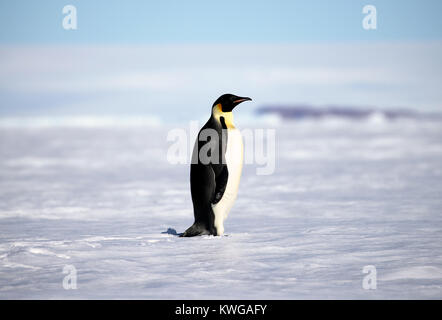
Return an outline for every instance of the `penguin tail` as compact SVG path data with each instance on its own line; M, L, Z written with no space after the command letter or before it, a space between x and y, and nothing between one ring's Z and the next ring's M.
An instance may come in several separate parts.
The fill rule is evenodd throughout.
M209 235L211 234L206 228L203 224L199 223L195 223L190 227L185 231L185 232L180 235L180 237L191 237L205 235Z

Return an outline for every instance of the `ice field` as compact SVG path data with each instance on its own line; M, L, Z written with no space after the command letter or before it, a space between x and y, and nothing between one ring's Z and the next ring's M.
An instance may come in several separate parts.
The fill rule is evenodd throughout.
M389 122L380 116L361 121L330 119L286 122L269 126L276 129L276 155L275 172L270 175L256 175L257 164L244 167L238 198L225 224L225 237L179 238L176 234L184 231L193 221L189 184L189 165L171 165L166 158L168 147L167 134L170 129L160 125L144 126L0 126L0 299L76 299L80 298L169 299L442 299L442 123L438 121L398 120ZM373 265L377 272L377 288L370 290L363 289L363 267ZM65 265L74 266L77 272L77 288L68 290L63 287ZM238 122L238 128L248 127Z

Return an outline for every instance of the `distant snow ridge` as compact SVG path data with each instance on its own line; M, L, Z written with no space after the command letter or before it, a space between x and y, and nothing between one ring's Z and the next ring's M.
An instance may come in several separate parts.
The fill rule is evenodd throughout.
M141 126L156 127L161 125L161 120L156 116L151 115L135 116L112 116L87 115L83 116L55 116L51 117L39 116L15 117L8 117L0 118L0 128L11 128L30 127L34 128L55 127L84 127L88 128L105 127L118 127Z
M269 115L278 116L282 119L289 120L314 119L331 118L342 118L354 120L368 120L374 122L385 122L385 120L406 119L423 119L442 120L442 114L421 113L415 111L402 109L390 110L382 110L374 108L341 107L339 106L314 107L307 105L293 105L291 106L264 106L257 109L256 113L259 115Z

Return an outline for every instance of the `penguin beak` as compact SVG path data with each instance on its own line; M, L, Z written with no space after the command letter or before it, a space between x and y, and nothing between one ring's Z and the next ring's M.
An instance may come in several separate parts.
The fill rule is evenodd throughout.
M233 101L233 105L235 106L245 101L251 101L252 99L248 97L238 97L238 99Z

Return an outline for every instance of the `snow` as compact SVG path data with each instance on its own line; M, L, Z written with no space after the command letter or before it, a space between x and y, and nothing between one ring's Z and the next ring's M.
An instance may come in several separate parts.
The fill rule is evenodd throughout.
M408 120L391 121L377 118L364 121L349 121L333 118L313 121L269 122L276 130L276 169L273 175L256 175L257 165L245 165L237 200L225 224L225 237L179 238L176 234L184 231L193 222L188 165L173 165L166 162L168 128L163 126L131 125L114 127L112 123L86 126L49 125L41 126L1 126L0 134L0 299L90 298L155 299L331 299L442 299L442 127L440 122ZM377 290L366 290L362 288L363 267L374 265L377 271ZM65 290L63 267L73 265L77 271L77 289ZM238 128L246 127L237 121Z

